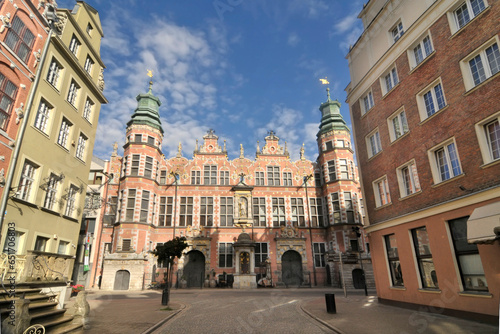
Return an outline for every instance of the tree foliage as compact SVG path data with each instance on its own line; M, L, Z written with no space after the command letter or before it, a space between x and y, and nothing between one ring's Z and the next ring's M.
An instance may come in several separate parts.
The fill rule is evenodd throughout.
M171 240L167 242L162 245L158 245L152 253L158 258L158 262L162 263L167 264L168 268L173 264L176 257L179 258L182 256L182 252L188 247L185 237L176 237Z

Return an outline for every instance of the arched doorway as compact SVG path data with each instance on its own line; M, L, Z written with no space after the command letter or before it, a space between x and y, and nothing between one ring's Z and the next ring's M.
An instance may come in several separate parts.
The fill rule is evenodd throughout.
M205 273L205 257L202 252L198 251L191 251L185 255L185 259L183 273L184 278L187 282L187 287L202 287L204 279Z
M364 287L364 279L363 270L362 270L358 268L352 271L353 284L355 289L363 289Z
M301 256L298 252L291 250L284 252L282 259L282 279L286 286L300 286L303 280L302 269L302 261Z
M116 273L115 277L114 286L113 290L127 290L129 289L130 277L130 272L126 270L118 270Z

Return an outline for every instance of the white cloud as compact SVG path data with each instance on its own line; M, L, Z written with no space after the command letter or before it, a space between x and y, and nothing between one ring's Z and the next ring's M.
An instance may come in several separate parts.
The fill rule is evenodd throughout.
M291 33L288 37L288 45L292 46L293 47L297 46L300 41L300 39L296 33Z

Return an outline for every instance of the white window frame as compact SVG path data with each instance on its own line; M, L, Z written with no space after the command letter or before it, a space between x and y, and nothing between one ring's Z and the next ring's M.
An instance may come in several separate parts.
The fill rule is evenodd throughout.
M68 217L73 217L73 214L75 210L75 206L77 194L79 190L80 189L76 186L72 184L70 184L69 188L68 188L66 201L67 201L64 215Z
M51 173L46 184L46 194L43 207L49 210L53 210L54 204L56 203L57 199L56 197L57 195L60 178L60 177L53 173Z
M396 170L397 177L399 186L400 198L404 198L408 196L412 195L421 191L421 188L418 176L415 160L411 160L400 166ZM407 170L409 174L408 175L408 180L406 180L405 174L405 170ZM410 183L407 185L407 181Z
M460 158L457 145L454 138L451 138L431 148L428 152L428 156L430 164L432 176L433 176L434 184L438 184L452 179L463 174L463 170L460 162ZM442 175L440 170L440 166L438 161L437 152L443 150L444 155L443 158L448 170L450 177L445 179L442 178ZM452 149L452 143L453 145L458 163L459 173L453 169L452 158L450 154L450 149Z
M390 92L399 84L399 75L398 75L396 66L392 66L389 70L385 71L383 74L380 78L380 82L382 93L383 96L387 95ZM390 87L388 87L387 77L389 77L389 81Z
M399 21L390 28L389 33L392 43L396 43L404 34L405 32L403 24L401 20L397 20Z
M72 106L76 107L78 97L78 93L81 87L77 84L75 80L71 80L71 83L68 91L67 100Z
M380 133L378 128L376 128L376 129L369 133L365 138L365 143L367 148L368 158L371 158L376 155L383 151L380 138ZM375 147L372 146L372 139L373 137L373 142Z
M68 150L68 145L71 128L73 124L63 117L59 131L57 142L60 146Z
M437 79L427 86L416 95L417 105L421 121L423 121L437 114L448 106L445 93L441 78L437 78ZM429 115L429 112L426 106L425 97L429 92L431 94L432 102L435 109L433 113ZM436 93L436 87L440 85L444 104L440 109Z
M93 66L95 63L89 55L88 54L84 65L85 72L86 71L90 76Z
M387 120L387 121L391 143L398 139L402 137L409 132L408 122L404 107L402 107L392 114ZM399 134L396 128L396 123L399 128Z
M34 127L46 134L48 134L49 122L53 107L44 99L42 98L40 101L38 108L37 113L35 120Z
M52 60L50 64L46 79L52 86L58 90L59 88L59 80L61 76L61 73L63 69L62 65L54 58L52 58Z
M83 112L83 116L87 121L91 122L92 112L94 108L95 104L90 98L87 98L85 104Z
M57 253L60 254L65 255L69 253L69 251L68 253L70 243L69 241L61 240L60 239L58 246L58 248ZM61 252L61 248L62 246L64 247L63 252Z
M69 50L76 56L78 55L78 51L81 45L81 43L74 33L73 35L70 42L69 46Z
M492 149L492 144L487 131L485 127L495 121L500 123L500 111L475 124L475 129L484 165L492 163L500 162L500 156L495 158Z
M486 55L486 50L496 44L500 53L500 38L496 35L464 58L460 62L460 66L465 85L466 91L470 90L483 84L493 77L499 75L500 71L495 73L492 72L492 69ZM485 78L480 82L476 84L474 81L473 74L469 62L477 56L480 57L484 72Z
M410 69L413 69L425 62L428 57L434 53L434 49L432 39L429 31L408 49L407 54L408 52L408 57L410 64ZM417 56L416 49L419 48L422 54L422 59L418 62ZM428 39L430 50L426 48L426 44L424 41Z
M361 110L361 115L363 115L365 114L374 107L374 102L372 89L365 94L365 95L361 97L359 101Z
M388 205L392 203L390 193L390 191L387 179L387 175L385 175L373 181L372 184L373 189L376 208Z
M89 138L82 133L80 133L78 140L76 151L75 153L75 157L82 161L85 161L85 156L88 139Z
M26 159L24 163L20 178L19 185L17 189L16 196L18 198L25 201L31 202L34 197L35 199L35 194L37 189L36 185L38 176L38 169L40 166L31 161Z
M458 3L449 10L447 14L449 24L452 35L464 28L477 17L479 17L482 13L486 11L489 6L487 0L482 0L485 8L481 11L475 14L472 9L471 0L466 0ZM469 20L462 25L464 26L460 26L457 15L457 10L461 8L464 4L466 5L469 17Z

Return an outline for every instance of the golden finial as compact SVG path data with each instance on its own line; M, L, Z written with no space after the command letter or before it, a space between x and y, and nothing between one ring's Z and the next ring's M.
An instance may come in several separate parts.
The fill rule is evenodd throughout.
M324 85L328 85L330 84L328 80L327 81L327 77L323 78L325 79L320 78L319 81L322 82L320 83ZM330 99L330 90L328 86L326 90L327 92L327 97L329 101Z
M147 69L147 74L150 78L149 86L149 90L150 94L152 91L153 80L152 82L153 73L152 70Z
M153 73L152 70L147 69L147 74L151 79L153 77Z

